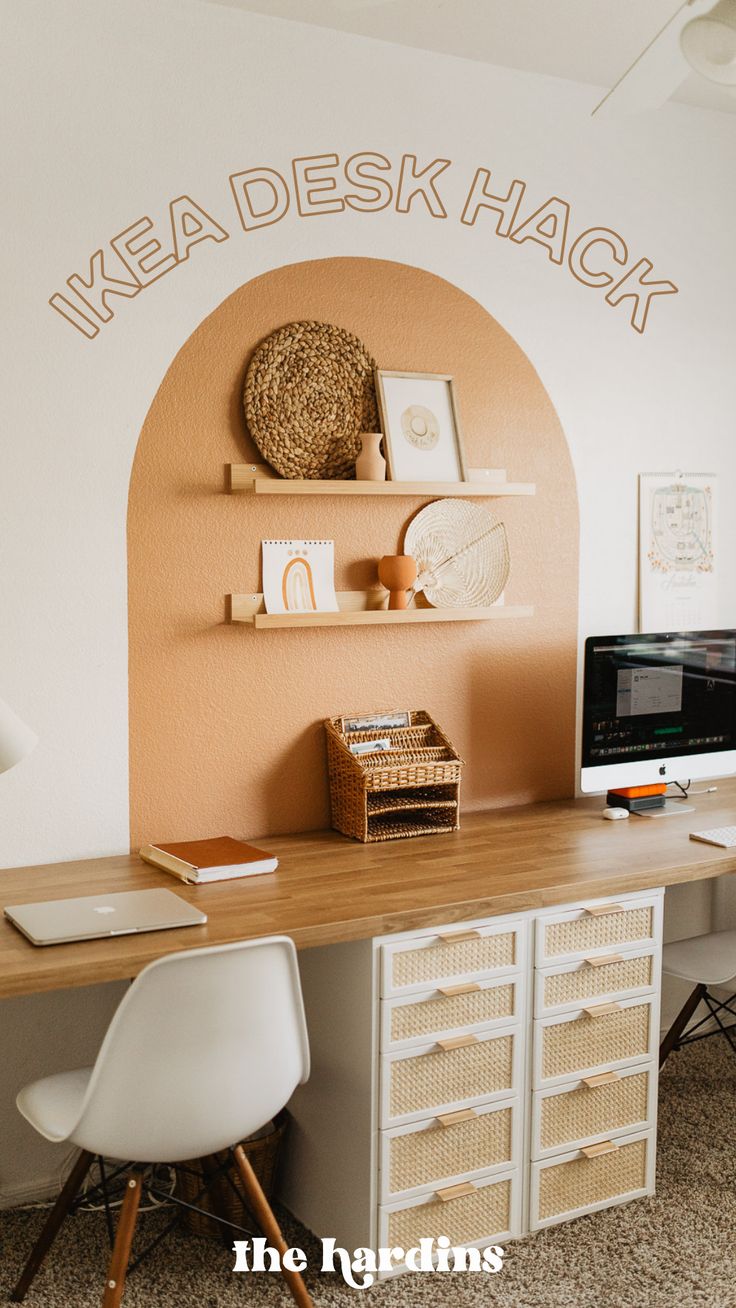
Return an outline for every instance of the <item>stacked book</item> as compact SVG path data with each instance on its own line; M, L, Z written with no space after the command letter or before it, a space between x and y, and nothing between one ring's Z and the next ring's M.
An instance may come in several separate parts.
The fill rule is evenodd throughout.
M165 843L143 846L139 852L143 860L187 883L201 884L276 871L278 864L277 858L251 845L227 836L222 836L205 840Z

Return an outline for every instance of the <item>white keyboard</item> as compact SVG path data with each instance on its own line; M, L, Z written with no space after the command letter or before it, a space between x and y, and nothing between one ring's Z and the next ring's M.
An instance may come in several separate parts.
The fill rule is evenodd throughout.
M690 832L690 838L696 840L726 848L736 847L736 825L731 825L698 832Z

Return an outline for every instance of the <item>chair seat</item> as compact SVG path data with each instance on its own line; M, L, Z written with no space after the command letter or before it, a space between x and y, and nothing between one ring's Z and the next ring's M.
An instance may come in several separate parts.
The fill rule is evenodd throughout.
M24 1087L18 1095L16 1101L19 1111L38 1132L50 1141L60 1142L69 1138L79 1120L84 1097L92 1071L91 1067L53 1075L36 1081Z
M736 976L736 928L688 938L665 945L663 949L662 969L664 973L707 986L724 984Z

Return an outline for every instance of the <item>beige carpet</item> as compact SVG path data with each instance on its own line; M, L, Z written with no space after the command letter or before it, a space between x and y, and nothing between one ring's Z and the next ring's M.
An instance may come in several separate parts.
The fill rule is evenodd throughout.
M593 1215L508 1245L506 1263L501 1274L408 1274L367 1291L348 1290L339 1276L308 1273L308 1284L317 1308L355 1308L360 1301L373 1308L432 1308L446 1304L458 1308L705 1308L736 1308L736 1059L720 1038L697 1044L671 1057L661 1081L657 1197ZM259 1308L280 1308L292 1302L277 1275L232 1275L232 1257L214 1240L174 1236L130 1277L124 1299L125 1308L229 1308L254 1303ZM80 1214L69 1221L25 1302L31 1308L99 1308L106 1256L104 1224L96 1214ZM0 1213L0 1302L6 1298L43 1218L38 1212L8 1211ZM304 1230L284 1221L285 1236L317 1262L317 1247Z

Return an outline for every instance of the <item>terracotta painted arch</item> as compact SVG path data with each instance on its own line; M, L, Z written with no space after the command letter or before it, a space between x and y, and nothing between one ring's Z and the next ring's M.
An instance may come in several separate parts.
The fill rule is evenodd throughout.
M416 267L366 258L337 258L289 265L261 276L233 292L193 333L167 370L144 423L132 471L128 518L131 843L216 835L252 836L328 826L329 801L322 719L336 714L406 706L427 708L441 723L466 761L463 807L476 808L572 794L573 786L578 567L578 517L575 479L565 438L549 396L523 350L479 303L443 279ZM226 594L260 590L260 539L298 537L335 539L337 589L359 589L375 583L377 558L399 551L407 522L424 501L402 499L256 498L224 494L224 464L259 458L245 428L241 398L245 370L255 345L277 327L302 318L336 323L360 337L382 368L454 374L469 466L506 467L512 479L537 482L535 499L488 500L488 508L507 525L512 562L507 602L534 604L534 618L495 623L260 631L226 622Z

